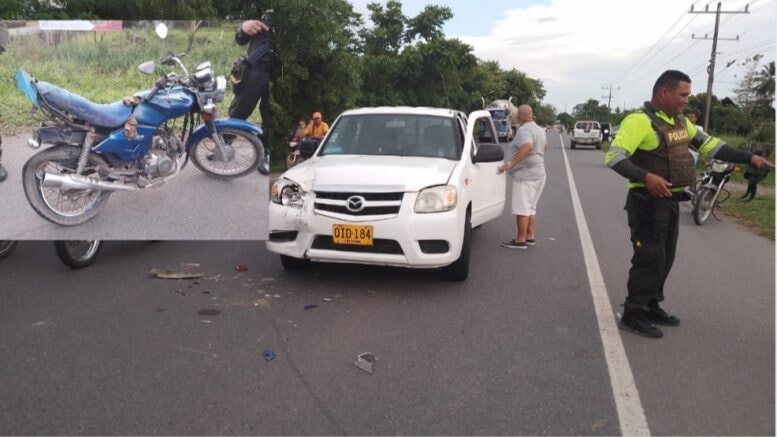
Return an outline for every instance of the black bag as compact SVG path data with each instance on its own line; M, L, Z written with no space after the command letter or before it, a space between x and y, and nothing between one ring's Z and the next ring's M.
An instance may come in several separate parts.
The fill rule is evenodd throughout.
M230 79L232 83L233 87L233 92L236 94L240 94L245 84L243 80L246 74L246 70L250 67L249 66L245 56L240 56L234 63L230 73Z

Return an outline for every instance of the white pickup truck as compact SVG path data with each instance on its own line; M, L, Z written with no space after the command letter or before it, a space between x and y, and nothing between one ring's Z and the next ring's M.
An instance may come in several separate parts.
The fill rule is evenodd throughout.
M593 145L596 149L600 149L603 139L600 123L596 121L579 121L575 124L570 143L570 148L575 149L577 145Z
M489 111L480 110L469 115L448 109L398 107L352 109L339 116L317 150L301 150L311 157L283 174L272 186L269 214L270 230L267 249L280 255L283 266L288 270L297 270L311 261L354 263L419 268L440 268L444 277L451 280L466 280L469 270L471 229L501 216L505 202L505 175L496 172L504 157Z

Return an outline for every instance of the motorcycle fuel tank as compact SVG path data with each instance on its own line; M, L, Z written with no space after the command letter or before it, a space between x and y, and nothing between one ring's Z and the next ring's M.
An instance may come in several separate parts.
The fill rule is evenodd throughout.
M150 101L146 99L146 95L151 91L146 91L138 95L142 97L141 103L135 109L133 113L139 124L152 125L156 126L161 124L168 119L179 117L191 111L192 107L196 104L196 98L192 92L185 88L181 87L175 87L169 90L159 90Z

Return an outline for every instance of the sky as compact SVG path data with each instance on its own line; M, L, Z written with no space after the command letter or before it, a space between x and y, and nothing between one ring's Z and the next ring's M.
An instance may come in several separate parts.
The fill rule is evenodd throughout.
M653 84L660 73L668 69L681 70L691 77L693 94L707 90L707 71L712 48L715 14L688 14L692 4L695 11L716 10L717 2L682 0L544 0L499 0L483 1L403 0L405 16L414 16L428 4L448 6L455 16L443 27L446 37L459 39L473 47L475 55L481 59L498 61L503 69L516 69L542 81L547 92L543 103L551 103L558 112L571 112L573 106L595 98L606 105L612 85L611 108L636 108L649 99ZM722 0L721 11L743 11L748 4L749 14L721 14L713 94L719 97L735 97L734 91L748 68L739 64L755 54L764 54L761 65L775 59L777 35L777 0ZM350 0L356 10L367 17L367 4L373 2L386 4L384 0ZM723 40L738 37L738 41Z

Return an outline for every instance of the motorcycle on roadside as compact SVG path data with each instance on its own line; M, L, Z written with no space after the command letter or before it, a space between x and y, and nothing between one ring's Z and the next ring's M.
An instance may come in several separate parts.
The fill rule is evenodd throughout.
M703 225L711 215L720 220L715 213L716 208L730 198L731 194L725 187L734 172L739 171L739 167L727 162L718 160L712 160L707 166L704 173L691 192L692 213L694 221L697 225Z
M225 98L227 83L223 76L216 77L210 63L204 61L191 74L181 60L182 54L177 55L167 46L167 25L160 23L155 30L169 53L162 65L173 69L177 66L181 73L163 71L151 90L142 91L111 104L97 104L49 83L35 80L21 67L15 75L17 85L36 109L45 113L46 119L27 143L35 150L45 143L50 146L32 156L25 164L22 173L24 192L31 207L46 220L64 226L79 225L95 217L114 191L136 191L159 186L180 173L190 159L200 171L217 178L235 178L253 173L264 159L265 149L261 141L262 130L247 121L229 118L218 118L217 105ZM140 73L150 75L159 69L152 60L138 66ZM176 119L183 119L182 127L176 126Z

